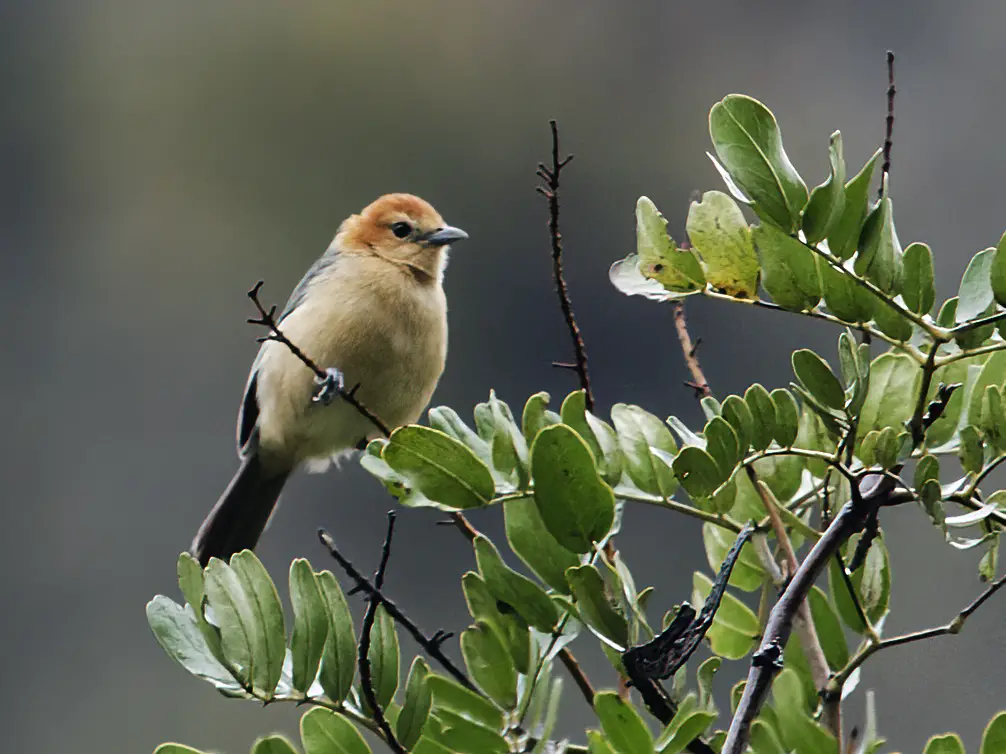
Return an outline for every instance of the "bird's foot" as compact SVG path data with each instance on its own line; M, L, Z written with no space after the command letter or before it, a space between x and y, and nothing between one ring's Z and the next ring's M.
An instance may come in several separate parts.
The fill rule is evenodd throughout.
M345 383L344 374L338 369L334 367L329 367L324 378L315 377L315 381L318 386L318 388L312 400L323 405L328 405L345 391Z

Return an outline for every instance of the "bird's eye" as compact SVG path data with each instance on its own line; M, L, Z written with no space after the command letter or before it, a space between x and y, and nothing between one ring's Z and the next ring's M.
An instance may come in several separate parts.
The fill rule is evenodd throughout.
M406 222L395 222L390 227L395 236L400 239L406 238L412 232L412 228L410 224Z

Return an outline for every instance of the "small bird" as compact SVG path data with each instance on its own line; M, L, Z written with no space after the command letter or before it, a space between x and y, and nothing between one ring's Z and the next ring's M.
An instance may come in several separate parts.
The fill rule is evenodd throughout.
M414 195L397 193L383 196L342 223L328 250L313 264L294 290L277 323L282 333L320 367L344 379L346 386L360 385L354 396L389 427L415 422L428 404L444 369L447 349L446 297L442 285L450 243L468 238L466 232L446 224L433 206ZM198 530L190 549L203 566L214 556L225 560L238 551L254 548L268 522L287 478L297 467L324 468L329 460L361 447L380 433L375 425L345 400L315 401L319 386L315 373L284 344L271 340L264 341L252 366L238 415L237 442L241 466Z

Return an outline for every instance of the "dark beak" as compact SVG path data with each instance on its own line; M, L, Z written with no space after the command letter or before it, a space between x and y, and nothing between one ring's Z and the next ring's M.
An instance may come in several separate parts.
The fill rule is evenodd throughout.
M424 237L423 242L429 246L444 246L454 242L468 239L468 234L459 228L447 226L431 232Z

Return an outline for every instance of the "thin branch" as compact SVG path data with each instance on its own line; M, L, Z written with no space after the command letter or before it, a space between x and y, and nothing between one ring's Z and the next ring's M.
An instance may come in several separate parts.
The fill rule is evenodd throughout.
M788 586L771 611L760 646L753 656L743 695L738 705L721 754L741 754L748 742L750 726L766 699L774 676L782 667L783 649L792 631L794 620L811 587L833 556L851 535L861 530L871 512L883 504L896 485L891 479L871 474L864 477L854 492L853 499L842 508L821 538L813 547L790 581Z
M830 670L817 634L808 601L804 600L797 607L797 625L800 642L806 656L815 688L820 689L824 688L830 677ZM752 484L760 497L783 553L787 567L786 575L790 576L796 573L799 567L799 562L778 511L765 483L759 480L753 466L747 465L745 470Z
M458 682L470 690L476 689L464 673L444 654L441 645L450 635L439 630L430 638L416 626L394 602L387 597L358 570L351 561L340 552L331 536L324 530L319 530L318 534L322 543L340 566L355 583L357 589L384 606L390 616L411 635L427 655L434 659Z
M829 691L840 694L843 685L850 675L874 653L887 648L946 635L956 635L962 630L967 619L1000 589L1006 584L1006 574L987 587L980 596L958 613L958 615L946 625L913 632L899 636L870 642L857 653L835 676L829 686Z
M328 403L334 394L341 398L351 405L386 437L392 432L388 425L366 407L355 395L359 388L359 384L347 390L342 383L341 373L334 369L323 370L296 345L283 334L275 317L276 307L272 306L267 311L261 303L258 295L265 282L260 279L247 294L259 313L259 319L247 319L248 323L267 327L271 333L258 339L260 343L269 340L283 344L307 367L315 374L319 389L313 400L317 402Z
M557 654L560 660L566 668L583 696L590 706L593 706L594 701L595 691L588 678L575 657L568 651L565 648Z
M618 499L641 503L669 509L720 527L738 534L743 526L724 514L712 513L677 501L673 499L636 491L630 492L624 488L620 487L615 490L615 494Z
M713 291L708 287L700 293L707 298L741 304L747 304L757 307L790 314L818 319L861 332L866 337L875 337L886 342L893 347L907 354L920 363L924 360L924 356L914 347L907 343L888 336L879 330L872 327L867 323L857 323L847 322L833 315L818 310L802 311L798 312L784 308L775 303L759 299L744 299Z
M372 595L368 599L368 605L363 621L358 651L358 665L360 676L362 694L388 746L397 754L409 754L397 739L378 702L373 685L369 652L371 645L371 636L375 621L379 600ZM387 564L389 559L396 517L392 510L388 515L388 527L379 564L374 577L375 590L379 591L383 586Z
M586 410L593 411L594 401L589 378L587 353L582 335L575 318L563 272L563 248L559 220L560 207L559 198L561 170L574 158L572 154L561 159L557 122L550 119L552 141L551 160L551 168L539 162L536 173L543 182L535 189L547 199L549 213L548 226L550 236L554 279L561 309L566 321L573 344L575 356L575 369L578 375L581 388L585 391ZM565 368L566 364L555 364Z
M937 368L953 363L957 361L975 356L1006 350L1006 341L998 340L987 345L968 350L962 350L937 359ZM1006 312L1002 312L994 316L998 319L1006 318Z
M676 332L679 340L686 365L692 377L692 382L687 384L695 390L697 397L712 397L712 391L700 365L697 354L697 343L694 345L688 331L684 305L683 301L677 300L671 302Z
M885 138L883 146L883 156L881 185L879 190L881 199L887 187L891 168L891 158L893 129L895 117L894 112L895 97L896 93L894 67L895 56L893 51L887 50L886 57L888 77L887 100L887 114L885 122Z
M830 672L814 623L808 604L802 599L793 607L798 620L800 642L810 667L815 688L823 689L829 680ZM712 391L706 379L687 328L683 302L673 302L675 326L686 364L693 378L697 395L712 396ZM773 502L769 499L754 469L750 464L751 458L744 461L745 471L761 498L787 562L788 576L796 573L799 564L787 533ZM839 736L837 713L831 715L823 722ZM835 463L829 456L828 462ZM786 449L792 453L794 449Z
M922 369L922 379L917 404L909 423L909 428L911 432L914 447L918 447L923 443L925 430L924 419L927 405L926 401L931 386L933 375L935 371L936 356L938 348L935 342L931 348L929 355Z

